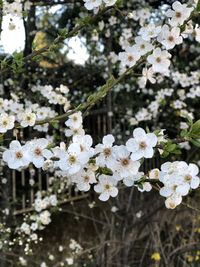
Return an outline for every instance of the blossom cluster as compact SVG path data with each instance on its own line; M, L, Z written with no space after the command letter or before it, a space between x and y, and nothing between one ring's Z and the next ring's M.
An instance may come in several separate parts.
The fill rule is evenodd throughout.
M193 7L188 7L187 4L182 4L178 1L175 1L172 6L172 9L168 9L165 15L168 19L168 23L163 25L157 25L154 23L150 22L141 27L138 33L134 40L134 44L130 46L130 37L132 37L131 31L127 39L129 39L121 46L126 50L119 53L119 58L122 72L127 68L131 68L145 56L149 67L147 70L147 68L143 69L143 80L144 86L148 79L153 83L155 82L153 75L156 73L160 73L166 76L169 72L170 62L172 55L167 51L173 49L177 45L183 43L183 37L185 38L194 33L198 27L198 26L194 29L192 25L190 25L190 29L187 29L183 32L181 32L181 27L189 18L191 14L194 9ZM198 41L199 37L196 37L197 42ZM196 31L196 36L198 33Z
M52 207L56 207L58 203L58 202L57 198L55 194L51 194L50 196L46 196L43 198L41 193L39 190L36 195L36 198L34 204L34 209L36 212L35 214L31 215L30 220L30 222L26 221L22 223L19 230L20 232L30 236L31 240L37 240L37 234L35 233L37 230L41 230L47 225L51 222L51 214L49 210Z
M46 119L50 119L56 117L57 113L54 109L48 106L40 105L37 103L33 103L26 99L22 101L20 98L13 94L11 99L6 99L0 98L0 109L1 113L0 118L0 133L5 133L9 130L14 128L16 123L19 123L21 127L25 128L29 126L34 128L35 130L47 132L48 128L48 124L36 125L37 123ZM52 86L48 85L44 86L38 86L34 86L30 89L34 92L39 92L47 99L49 104L62 106L64 111L68 110L70 106L70 103L68 99L68 94L69 90L67 86L62 85L54 90Z
M160 180L164 185L160 190L160 195L166 197L166 201L165 202L167 208L173 209L182 202L182 197L188 195L190 189L197 189L199 186L200 182L200 178L197 176L199 172L199 168L194 164L190 163L189 166L186 162L182 161L177 161L173 162L167 162L161 165Z
M40 92L42 96L48 99L48 103L51 104L55 105L59 105L63 106L65 112L66 111L69 109L70 105L70 103L67 97L69 92L69 88L66 86L61 84L60 87L56 87L55 89L50 85L41 86L41 85L34 86L31 88L32 92Z
M176 85L177 89L173 88L169 88L169 84L167 84L167 88L162 88L163 84L162 85L163 80L161 77L157 77L157 83L159 83L161 88L159 91L154 92L154 89L147 89L142 86L139 80L139 85L141 88L143 93L148 94L150 98L154 94L154 99L148 103L146 107L144 106L137 111L134 115L129 118L130 125L137 125L144 121L149 121L158 117L161 111L166 105L170 105L170 111L174 110L174 113L176 117L195 119L196 116L194 112L193 106L190 104L194 102L200 97L200 75L199 71L192 71L189 75L185 73L181 73L177 71L171 71L169 77L165 79L172 84ZM180 121L180 125L181 129L189 127L182 121Z
M13 16L17 16L21 17L22 13L22 4L21 0L15 0L15 1L11 3L7 1L3 1L3 8L4 14L11 14Z
M60 172L61 177L66 177L73 184L75 184L78 190L86 192L94 185L94 189L99 195L99 200L106 201L111 197L116 197L118 194L118 186L122 181L125 186L136 186L141 191L151 191L151 186L148 180L152 178L152 174L146 176L140 169L143 160L148 159L153 157L155 147L164 139L159 136L154 133L147 133L141 128L136 128L133 132L133 137L127 140L126 145L114 145L115 139L113 135L109 134L103 137L102 143L97 144L95 147L92 147L93 141L91 136L84 133L73 134L72 140L67 147L63 142L58 146L53 148L46 138L29 140L25 145L21 145L19 141L12 141L9 148L3 152L3 160L8 164L9 168L21 170L28 167L31 162L37 168L42 168L47 171L51 169ZM81 128L82 118L80 111L70 116L66 123L67 126L75 129ZM35 206L35 211L40 211L48 206L49 201L53 201L56 205L57 201L54 195L52 198L36 199ZM140 186L140 181L145 178L145 182ZM166 185L166 179L163 178L162 182ZM185 168L189 175L190 169ZM166 170L161 165L161 171ZM188 188L186 195L190 188Z

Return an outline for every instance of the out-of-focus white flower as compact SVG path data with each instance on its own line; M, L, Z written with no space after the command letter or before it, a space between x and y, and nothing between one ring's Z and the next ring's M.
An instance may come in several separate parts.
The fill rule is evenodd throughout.
M0 133L3 133L8 132L6 131L14 128L15 117L12 115L9 116L8 114L4 113L5 114L1 114L0 117Z
M29 111L24 111L24 112L19 114L18 116L19 122L20 120L20 125L23 127L33 126L35 124L36 120L36 114L28 110Z
M184 21L188 19L190 15L193 10L193 7L189 8L188 6L187 8L187 4L182 4L178 1L176 1L172 4L172 8L174 9L170 9L164 14L168 17L171 18L169 22L172 26L178 26L183 25Z
M121 61L121 65L124 67L131 67L135 65L136 63L140 58L141 57L140 52L133 47L127 47L125 50L125 52L120 52L119 55L119 60Z
M179 27L173 27L171 30L168 25L165 24L162 28L161 32L157 38L159 42L163 45L164 45L167 50L172 49L176 46L175 45L181 44L183 41L183 39L181 35L180 34L181 32Z

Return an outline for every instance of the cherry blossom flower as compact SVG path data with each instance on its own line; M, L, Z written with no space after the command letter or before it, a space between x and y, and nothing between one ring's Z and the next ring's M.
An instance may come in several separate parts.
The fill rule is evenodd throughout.
M127 177L131 177L132 175L136 175L138 172L140 165L139 161L134 161L130 159L130 153L124 145L120 145L122 146L118 146L114 147L114 152L116 156L116 162L112 168L110 169L114 169L117 173L121 180L122 179Z
M135 39L135 45L133 45L133 47L131 48L134 48L137 52L138 50L141 56L142 56L149 52L153 50L154 46L149 42L145 41L142 37L138 36Z
M169 22L172 26L178 26L183 25L184 21L188 19L190 15L193 10L193 7L187 7L187 4L182 4L178 1L175 1L172 5L173 11L172 9L166 10L168 11L164 14L168 17L171 18Z
M144 130L141 128L136 128L133 132L133 137L135 137L130 139L126 142L126 146L128 150L128 151L132 152L131 157L132 160L135 161L140 159L144 157L145 158L152 158L154 153L154 152L153 148L156 146L157 142L157 136L153 133L148 133L146 134Z
M72 143L68 148L67 152L61 151L60 155L60 159L57 163L61 170L67 171L70 175L72 175L77 173L83 168L81 167L88 163L90 155L88 152L82 152L81 149L80 145L76 143Z
M165 185L160 189L160 195L165 197L167 198L166 202L166 206L170 208L174 208L181 203L182 199L182 196L186 196L189 192L190 188L193 189L199 188L198 187L200 183L200 178L196 175L198 175L199 171L198 167L194 164L189 164L189 166L186 162L182 161L177 161L173 162L167 162L161 165L160 181Z
M175 193L173 194L169 197L167 198L165 202L166 208L171 209L177 208L175 207L179 205L180 205L182 201L182 196L178 194Z
M88 152L90 155L91 158L94 154L94 149L91 147L93 142L92 137L89 135L77 135L73 136L73 140L72 138L73 143L76 143L80 145L81 152Z
M164 45L167 50L172 49L176 46L175 45L181 44L183 41L182 35L181 37L180 34L180 28L178 27L173 27L171 30L168 25L164 25L162 28L161 32L158 37L158 41L162 44Z
M153 52L152 54L147 57L147 61L151 64L152 64L152 68L154 72L164 73L169 71L168 70L168 69L170 65L170 61L169 58L171 58L171 54L168 53L167 50L161 50L160 48L156 48Z
M73 129L79 129L82 125L83 120L82 117L82 113L80 112L76 112L78 113L75 113L69 116L69 118L65 123L66 126Z
M36 114L28 110L29 111L24 111L24 112L18 115L18 119L20 120L20 125L23 127L33 126L35 124L36 120Z
M89 170L86 171L82 170L83 171L79 171L81 172L77 174L73 177L72 175L72 181L76 183L78 190L83 191L89 191L89 190L91 186L90 185L95 183L97 182L95 177L95 173L93 171Z
M143 68L142 72L142 76L139 80L138 82L141 88L145 88L146 84L148 80L153 84L157 81L156 80L153 75L154 75L154 72L152 68L146 69L148 68Z
M133 47L127 47L125 50L125 52L120 52L119 55L119 60L120 60L123 67L128 66L126 67L131 67L135 65L136 63L140 58L140 52L138 51Z
M148 176L149 176L150 179L159 179L160 177L160 170L157 168L154 169L150 171Z
M111 166L113 166L113 161L115 161L115 155L113 149L113 144L115 140L113 136L114 135L107 135L103 137L102 144L100 144L96 145L95 149L95 153L98 154L99 154L96 158L96 163L100 166L102 167L107 166L108 168Z
M118 190L116 186L117 185L117 181L111 176L102 175L100 176L99 177L99 182L98 184L94 186L94 190L98 193L100 193L99 199L102 201L107 201L110 197L116 197L118 193Z
M140 192L150 192L152 189L152 185L148 182L144 182L142 185L142 187L138 186L137 187Z
M8 114L4 113L0 115L0 133L3 133L8 132L6 131L14 128L15 117L12 115L9 116Z
M30 161L28 157L28 152L25 146L20 146L22 145L18 142L20 141L12 141L9 146L9 149L3 152L3 160L7 163L9 168L13 169L17 169L21 167L25 167L25 166L29 165Z
M45 161L45 159L50 159L53 155L51 151L45 148L48 146L48 140L44 138L42 138L40 139L32 140L26 144L26 147L29 152L28 154L29 158L29 159L37 168L41 168L43 165Z

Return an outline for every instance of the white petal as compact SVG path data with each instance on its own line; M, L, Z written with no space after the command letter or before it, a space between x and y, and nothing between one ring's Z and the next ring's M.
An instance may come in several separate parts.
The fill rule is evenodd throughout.
M12 150L16 150L14 151L19 150L21 149L21 145L19 141L15 140L11 142L9 146L9 148Z
M166 197L167 197L171 196L173 192L172 188L168 187L163 187L159 190L161 191L159 192L161 196Z
M110 196L108 192L106 191L104 192L101 194L100 193L99 199L102 201L107 201L108 200Z
M111 134L104 136L103 139L103 144L106 146L111 147L115 140L113 136L114 135L109 135Z
M191 183L191 188L193 189L197 189L199 187L200 183L200 178L196 176L192 178Z
M130 178L125 178L124 177L123 182L127 187L129 187L133 186L134 182L135 181Z
M190 187L189 184L185 183L186 184L180 185L176 188L176 193L180 194L182 196L186 196L189 192Z
M144 156L144 151L143 150L139 150L137 151L132 153L131 155L131 159L134 161L136 161L143 158Z
M53 157L53 153L49 150L48 149L44 149L42 152L43 156L47 159L51 159L49 158Z
M155 147L158 141L158 140L157 136L153 133L148 133L147 136L147 142L150 146Z
M138 141L139 139L139 141L143 139L146 139L146 131L145 133L144 129L140 128L136 128L133 132L133 133L134 138Z
M115 187L114 187L110 190L110 194L112 197L116 197L118 194L118 189Z
M147 158L152 158L154 153L154 152L153 148L149 147L147 147L144 151L144 157Z
M34 164L36 168L41 168L43 166L44 162L44 158L42 157L38 157L34 159L33 160L33 164Z
M139 149L139 145L137 141L133 138L129 139L126 143L127 150L131 152L135 152Z

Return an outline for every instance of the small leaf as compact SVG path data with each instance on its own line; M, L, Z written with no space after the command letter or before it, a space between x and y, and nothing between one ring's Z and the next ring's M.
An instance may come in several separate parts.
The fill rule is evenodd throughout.
M199 147L200 149L200 139L193 139L192 138L191 143L197 147Z
M171 144L167 146L166 149L168 152L171 152L175 150L177 146L176 144Z
M192 126L189 134L189 137L191 137L195 139L199 139L200 137L200 120L196 121Z
M199 12L200 12L200 0L199 0L197 4L196 10Z
M53 128L58 129L59 129L59 121L57 120L53 120L55 121L51 121L50 124L51 124Z
M181 137L186 137L188 135L188 131L185 129L183 129L180 134Z

